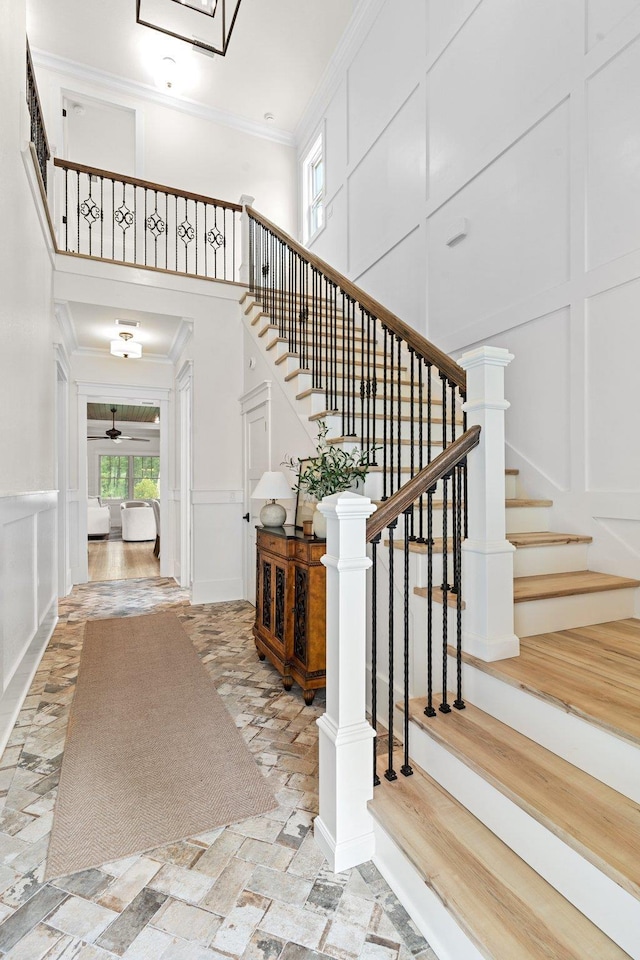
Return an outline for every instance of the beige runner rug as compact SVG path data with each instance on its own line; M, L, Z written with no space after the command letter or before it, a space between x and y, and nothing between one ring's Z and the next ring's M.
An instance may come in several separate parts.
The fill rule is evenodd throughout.
M176 616L169 612L150 615L87 621L77 686L71 710L45 875L50 879L138 853L257 815L278 806L271 789L259 769Z

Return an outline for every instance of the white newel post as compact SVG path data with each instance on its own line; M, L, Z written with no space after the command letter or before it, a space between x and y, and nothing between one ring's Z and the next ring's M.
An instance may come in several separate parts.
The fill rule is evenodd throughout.
M503 348L484 346L463 355L459 363L467 371L467 397L463 408L467 414L467 426L478 424L482 427L480 445L468 456L468 538L463 544L463 591L466 603L463 637L463 649L483 660L490 661L516 656L519 652L519 639L514 633L513 592L513 546L506 538L505 499L505 411L510 407L504 396L504 369L513 359L513 355Z
M248 285L250 280L250 258L249 235L249 227L250 219L245 208L253 205L255 198L249 195L241 195L239 202L243 208L241 215L241 262L239 272L239 281L244 284Z
M373 730L366 718L365 704L366 648L366 571L372 564L366 553L366 521L376 508L369 498L348 491L325 498L318 507L327 519L327 552L322 561L326 568L327 614L326 629L327 712L317 721L319 729L319 814L314 823L315 839L326 857L333 872L339 872L371 859L374 852L374 833L367 803L373 796Z

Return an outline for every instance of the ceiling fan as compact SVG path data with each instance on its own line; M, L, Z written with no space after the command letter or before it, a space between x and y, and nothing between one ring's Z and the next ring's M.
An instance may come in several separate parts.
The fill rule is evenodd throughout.
M105 436L90 436L86 438L89 440L104 440L106 438L110 439L115 443L119 443L123 440L126 440L138 442L149 442L149 438L132 437L123 435L121 431L115 428L115 415L117 411L117 407L113 406L109 408L112 414L112 428L105 430Z

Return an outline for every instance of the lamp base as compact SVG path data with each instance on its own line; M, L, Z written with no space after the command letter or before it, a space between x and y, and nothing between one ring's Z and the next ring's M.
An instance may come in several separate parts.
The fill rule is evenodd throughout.
M286 509L274 500L264 504L260 512L260 521L264 527L278 527L283 525L286 518Z

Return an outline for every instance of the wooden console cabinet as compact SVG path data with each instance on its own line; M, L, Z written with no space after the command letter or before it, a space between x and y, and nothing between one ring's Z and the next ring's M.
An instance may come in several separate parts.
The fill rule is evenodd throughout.
M294 680L301 686L305 703L312 704L316 689L325 687L325 600L326 596L325 569L320 560L326 551L326 541L304 536L292 527L265 528L260 526L257 530L256 618L253 632L256 646L260 659L268 658L281 674L284 688L290 690Z

